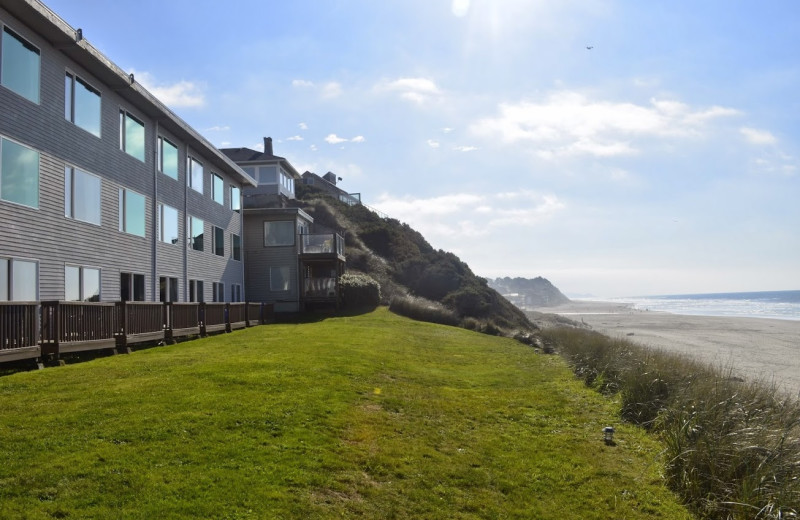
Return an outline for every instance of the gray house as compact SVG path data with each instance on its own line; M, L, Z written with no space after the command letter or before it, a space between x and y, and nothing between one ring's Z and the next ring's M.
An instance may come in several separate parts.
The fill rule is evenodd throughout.
M242 188L258 186L255 180L95 48L76 30L37 0L0 0L0 300L165 301L244 301L244 281Z
M243 194L244 236L244 249L248 300L273 304L275 312L296 312L314 305L338 305L340 297L338 281L345 268L344 239L340 234L326 230L315 230L313 218L293 204L295 182L302 180L295 168L285 158L273 155L271 138L264 139L264 152L243 148L221 149L225 154L251 176L258 179L258 186L245 188Z

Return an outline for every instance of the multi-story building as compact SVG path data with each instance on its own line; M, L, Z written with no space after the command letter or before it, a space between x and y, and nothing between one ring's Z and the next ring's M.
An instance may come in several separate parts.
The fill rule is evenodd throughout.
M274 155L271 138L265 137L263 152L246 148L232 148L221 150L246 172L258 180L258 186L245 188L243 196L244 230L244 249L248 295L251 300L273 304L276 312L295 312L315 304L338 304L340 296L338 280L345 269L344 239L341 234L328 230L315 229L314 219L293 203L295 196L295 183L302 179L286 158Z
M165 301L244 301L242 189L258 183L134 80L86 41L80 29L74 29L37 0L0 0L0 300Z

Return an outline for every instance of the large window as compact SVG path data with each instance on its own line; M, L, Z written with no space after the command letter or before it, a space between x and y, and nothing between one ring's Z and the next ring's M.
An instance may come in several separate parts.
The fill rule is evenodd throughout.
M175 277L169 277L161 276L159 279L159 286L160 302L178 302L178 279Z
M278 221L276 222L264 222L264 243L265 247L280 246L291 246L295 244L295 226L293 221Z
M36 301L38 298L38 263L34 261L22 260L6 258L0 258L0 301Z
M277 184L278 170L277 166L262 166L258 168L258 182L260 185L265 184Z
M232 249L231 254L231 258L234 260L241 261L241 240L240 236L235 234L231 234Z
M100 278L101 280L100 269L74 266L65 266L65 301L75 301L100 302Z
M189 157L187 162L189 171L187 177L189 186L196 191L202 194L203 192L203 165L193 158Z
M132 234L145 237L145 196L126 189L119 189L119 230Z
M120 275L120 301L145 301L145 276L142 274L138 274L123 272Z
M199 280L189 280L189 302L204 302L204 290L203 281Z
M196 217L189 217L189 248L199 251L204 251L204 221Z
M212 286L213 292L213 302L225 302L224 282L213 282Z
M241 211L241 192L240 188L232 185L230 187L230 209L233 211Z
M214 254L218 256L224 256L224 230L215 226L213 228L213 246Z
M270 267L270 290L275 292L280 291L290 291L290 269L287 265L283 267Z
M168 176L174 179L178 180L178 173L179 157L177 147L168 140L159 136L158 141L158 161L159 171Z
M144 162L145 158L145 131L143 123L124 110L120 110L120 148L132 156Z
M33 102L38 104L40 97L40 51L35 47L7 27L4 27L0 44L0 84Z
M242 301L241 290L241 285L239 284L232 284L231 287L231 302L240 302Z
M158 204L157 212L158 218L158 239L163 242L171 244L177 244L179 239L179 215L178 210L167 205L162 204Z
M99 91L74 74L67 72L65 76L65 118L80 127L100 138L101 126L101 96Z
M216 174L212 174L212 199L221 205L224 205L224 183L223 178Z
M71 218L98 225L101 225L101 182L100 178L67 165L65 169L65 216Z
M21 260L9 258L0 258L0 301L36 301L38 298L38 265L36 261Z
M0 199L36 208L39 206L39 152L6 139L0 139Z

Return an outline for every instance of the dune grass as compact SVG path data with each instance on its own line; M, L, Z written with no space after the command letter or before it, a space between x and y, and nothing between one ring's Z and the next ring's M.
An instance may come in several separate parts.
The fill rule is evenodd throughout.
M0 518L142 518L482 518L692 518L663 484L658 444L639 427L617 424L616 446L603 445L600 431L618 417L620 404L583 387L560 357L542 355L514 341L444 326L413 322L380 308L369 314L302 324L277 324L35 372L0 377Z
M614 339L585 329L550 329L546 333L586 384L606 394L617 395L621 402L621 416L632 423L644 426L659 436L665 445L666 477L670 485L698 515L704 518L737 519L793 519L800 515L800 402L779 392L770 384L759 381L745 381L733 376L730 368L710 366L683 355L646 348L622 339Z

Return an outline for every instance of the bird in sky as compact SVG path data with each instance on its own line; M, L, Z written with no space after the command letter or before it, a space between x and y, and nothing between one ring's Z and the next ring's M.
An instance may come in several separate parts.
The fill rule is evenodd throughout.
M595 47L591 46L586 46L587 51L588 50L591 50Z

